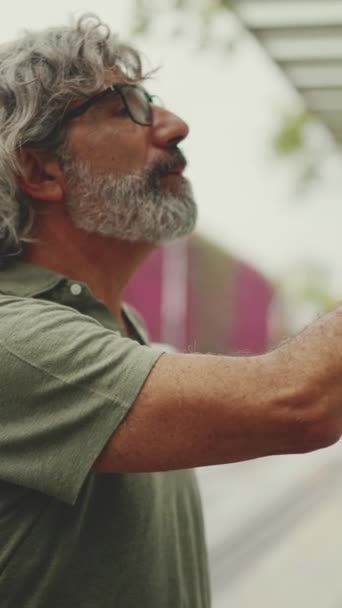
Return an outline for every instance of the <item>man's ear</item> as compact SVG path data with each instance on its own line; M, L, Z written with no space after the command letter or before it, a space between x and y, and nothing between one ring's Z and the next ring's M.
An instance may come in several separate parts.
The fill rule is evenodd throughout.
M52 153L46 150L37 148L23 147L19 153L20 164L22 168L22 172L18 177L18 184L21 190L35 200L50 202L63 202L65 194L65 182L63 173L58 160L54 157Z

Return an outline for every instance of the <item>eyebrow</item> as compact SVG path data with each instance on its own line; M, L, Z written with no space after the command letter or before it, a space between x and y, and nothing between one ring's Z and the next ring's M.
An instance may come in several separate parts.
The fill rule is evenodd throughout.
M64 123L81 115L86 112L89 108L98 103L110 95L119 95L119 92L116 88L116 84L111 85L101 92L92 96L84 102L68 111L64 114L62 122Z

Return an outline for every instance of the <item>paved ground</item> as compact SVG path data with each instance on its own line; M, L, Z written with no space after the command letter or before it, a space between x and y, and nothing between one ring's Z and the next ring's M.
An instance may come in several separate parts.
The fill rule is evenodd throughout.
M199 478L203 496L210 556L213 593L213 608L342 608L342 442L331 448L308 455L260 459L255 461L199 470Z

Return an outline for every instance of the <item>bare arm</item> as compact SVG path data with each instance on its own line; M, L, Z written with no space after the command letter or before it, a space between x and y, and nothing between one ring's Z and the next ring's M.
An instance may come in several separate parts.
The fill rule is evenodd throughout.
M105 447L96 464L96 471L133 472L167 470L239 461L273 454L307 452L333 443L341 436L342 426L342 308L314 324L299 336L272 353L253 357L219 357L203 355L166 354L161 357L150 374L131 411Z

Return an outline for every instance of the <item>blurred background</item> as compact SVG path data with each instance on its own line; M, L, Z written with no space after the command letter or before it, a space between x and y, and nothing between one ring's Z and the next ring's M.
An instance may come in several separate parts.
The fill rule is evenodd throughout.
M182 147L189 161L187 173L193 184L200 211L198 231L191 239L174 243L153 254L128 287L126 297L143 314L153 341L167 343L184 352L239 353L259 353L298 331L317 316L333 307L342 297L341 229L342 221L342 0L235 0L96 0L61 0L54 4L33 0L28 3L11 0L0 23L1 42L11 38L23 29L57 24L88 11L95 12L125 39L129 39L144 53L147 68L161 67L147 87L190 124L190 135ZM342 578L340 574L342 534L342 449L340 445L305 456L279 457L199 470L208 537L214 608L300 608L342 608Z

